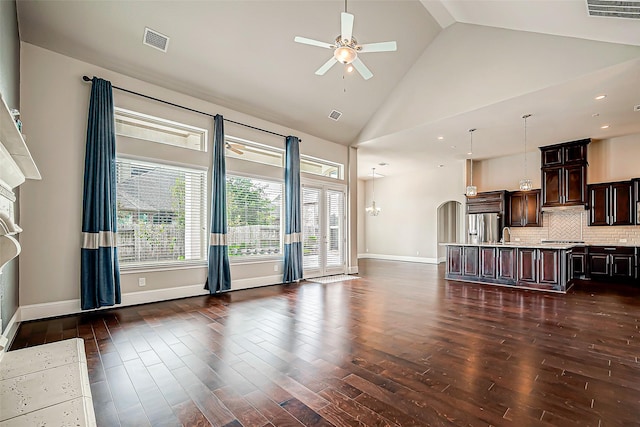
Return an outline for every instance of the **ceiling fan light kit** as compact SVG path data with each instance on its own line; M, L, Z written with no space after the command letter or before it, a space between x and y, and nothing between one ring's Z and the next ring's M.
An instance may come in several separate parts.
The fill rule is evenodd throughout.
M352 33L354 20L354 15L350 14L346 12L346 1L345 4L345 12L341 12L341 34L336 37L334 44L319 41L298 36L294 38L295 42L334 50L332 57L315 72L316 75L323 75L338 62L344 65L350 65L357 70L364 80L370 79L374 75L358 57L358 53L397 51L397 45L395 41L383 42L359 45Z

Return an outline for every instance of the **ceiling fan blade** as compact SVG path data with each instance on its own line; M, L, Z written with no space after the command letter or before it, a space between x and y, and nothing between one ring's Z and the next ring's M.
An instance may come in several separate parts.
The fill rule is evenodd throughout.
M323 75L334 65L338 62L334 57L331 57L328 61L315 72L316 75Z
M364 79L365 80L367 80L374 76L373 75L372 72L368 69L360 59L361 58L356 58L351 64L361 75Z
M297 36L294 39L295 42L319 47L331 49L335 47L335 46L329 43L319 41L303 37Z
M354 22L354 15L345 12L341 12L341 36L342 40L350 41L352 37L353 26Z
M240 150L236 148L236 147L240 146L235 144L226 143L225 146L226 144L225 148L239 155L243 155L244 153Z
M397 45L395 41L390 41L388 42L384 42L365 44L360 46L359 53L377 52L381 52L396 51L397 49Z

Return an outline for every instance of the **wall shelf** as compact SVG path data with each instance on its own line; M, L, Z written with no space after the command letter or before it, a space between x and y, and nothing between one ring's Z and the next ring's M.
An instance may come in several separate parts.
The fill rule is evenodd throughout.
M40 173L29 151L22 135L16 126L8 107L2 95L0 94L1 103L0 108L0 179L3 181L12 189L21 184L27 179L41 179Z

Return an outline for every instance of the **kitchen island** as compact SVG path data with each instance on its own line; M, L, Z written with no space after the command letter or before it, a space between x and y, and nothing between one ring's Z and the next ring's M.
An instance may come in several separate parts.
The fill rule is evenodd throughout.
M483 243L479 244L447 243L446 273L444 278L451 280L516 287L521 288L565 293L573 283L573 275L571 265L572 248L580 245L572 244L523 244L515 243Z

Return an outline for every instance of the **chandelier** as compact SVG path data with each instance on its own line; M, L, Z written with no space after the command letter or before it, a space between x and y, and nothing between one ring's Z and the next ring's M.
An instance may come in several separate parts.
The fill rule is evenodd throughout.
M526 178L527 174L527 120L532 114L526 114L521 117L524 119L524 172L525 178L521 179L519 183L519 187L521 191L528 191L532 190L532 179Z
M376 206L375 197L375 168L372 168L372 205L366 208L366 212L371 216L378 216L382 209Z

